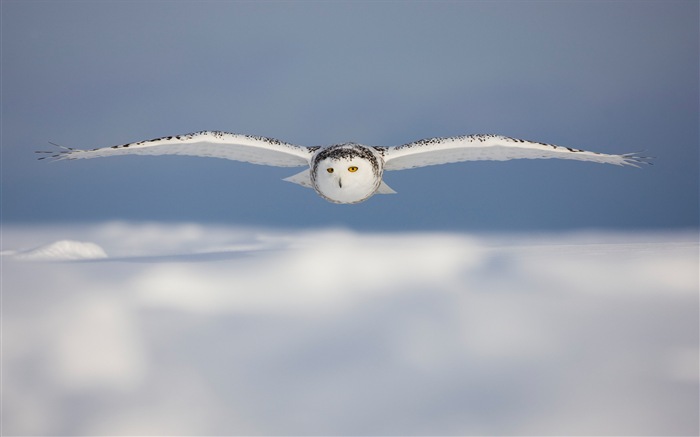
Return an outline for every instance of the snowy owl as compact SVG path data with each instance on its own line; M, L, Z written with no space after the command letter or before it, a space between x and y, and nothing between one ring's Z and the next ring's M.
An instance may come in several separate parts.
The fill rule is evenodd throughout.
M383 172L464 161L491 160L501 161L522 158L556 158L635 166L645 162L645 158L633 153L618 155L605 154L497 135L485 134L425 139L395 147L368 146L355 143L346 143L327 146L299 146L270 138L217 131L204 131L195 133L165 137L108 147L85 150L57 146L63 150L56 152L36 152L49 154L38 159L85 159L129 154L144 155L182 155L221 158L263 165L283 167L306 167L303 171L283 180L314 189L322 198L335 203L352 204L364 201L376 194L390 194L396 192L382 181Z

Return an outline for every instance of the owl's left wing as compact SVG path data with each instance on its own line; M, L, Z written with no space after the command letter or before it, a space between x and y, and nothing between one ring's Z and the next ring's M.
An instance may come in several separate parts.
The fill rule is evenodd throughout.
M180 155L221 158L258 164L282 167L296 167L308 165L313 154L319 147L307 147L294 145L270 138L247 135L242 135L216 131L204 131L195 133L165 137L108 147L85 150L62 147L60 152L37 152L48 154L40 159L85 159L132 154L139 155Z
M495 135L470 135L464 136L426 139L396 147L383 149L385 170L399 170L434 165L466 161L487 160L538 159L557 158L623 165L637 166L641 163L646 163L645 158L633 153L618 155L605 154L577 149Z

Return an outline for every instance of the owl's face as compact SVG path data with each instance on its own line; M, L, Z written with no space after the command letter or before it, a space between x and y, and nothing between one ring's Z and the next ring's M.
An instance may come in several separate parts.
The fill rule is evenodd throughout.
M311 173L312 183L315 189L321 196L334 203L357 203L365 200L373 195L377 190L381 182L382 169L380 160L368 148L358 145L357 144L333 146L320 152L314 160Z

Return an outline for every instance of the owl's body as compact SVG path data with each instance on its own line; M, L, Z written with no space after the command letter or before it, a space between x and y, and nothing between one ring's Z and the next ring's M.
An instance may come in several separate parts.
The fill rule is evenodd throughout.
M83 150L62 147L60 152L37 152L51 154L47 158L62 159L83 159L130 154L151 155L182 155L221 158L257 164L284 167L307 167L303 171L284 180L314 189L321 197L331 202L351 204L361 202L376 194L389 194L395 192L383 182L384 170L389 171L456 162L479 160L505 160L522 158L539 159L556 158L635 166L647 159L633 154L611 155L494 135L476 135L426 139L396 147L378 147L349 143L320 147L298 146L270 138L213 131L205 131L196 133L172 136L102 148Z

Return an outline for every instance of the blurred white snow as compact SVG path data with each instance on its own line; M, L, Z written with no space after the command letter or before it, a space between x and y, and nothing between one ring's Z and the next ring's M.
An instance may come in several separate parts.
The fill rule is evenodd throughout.
M3 432L9 435L180 435L327 434L672 435L698 434L698 232L635 233L585 232L551 235L473 235L442 233L362 234L345 230L294 231L180 224L137 224L117 222L85 226L3 226L2 290L3 308Z
M68 240L61 240L31 249L18 251L12 250L2 251L2 255L12 257L19 260L48 261L82 260L106 258L107 255L102 248L94 243Z

